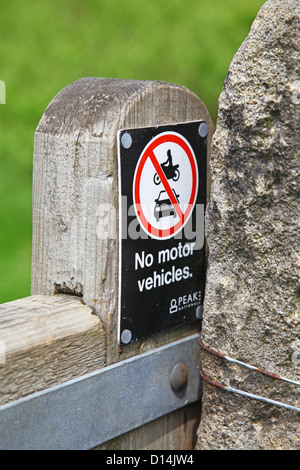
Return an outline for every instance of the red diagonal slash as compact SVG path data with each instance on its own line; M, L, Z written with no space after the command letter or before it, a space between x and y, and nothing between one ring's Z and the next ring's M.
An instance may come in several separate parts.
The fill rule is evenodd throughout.
M153 151L149 151L148 156L150 158L153 165L165 189L174 208L178 216L183 223L184 219L184 215L173 192L163 171Z

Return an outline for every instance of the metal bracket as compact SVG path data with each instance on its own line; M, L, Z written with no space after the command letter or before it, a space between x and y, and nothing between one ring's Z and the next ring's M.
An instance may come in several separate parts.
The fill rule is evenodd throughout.
M202 386L199 370L200 356L198 340L200 335L196 334L107 367L57 386L33 394L0 407L0 450L82 450L91 449L104 442L116 437L197 400L201 398Z

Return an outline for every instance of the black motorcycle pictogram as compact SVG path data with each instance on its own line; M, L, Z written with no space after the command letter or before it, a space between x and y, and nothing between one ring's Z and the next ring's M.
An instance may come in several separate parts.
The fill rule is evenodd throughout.
M167 179L172 179L173 181L177 181L180 177L179 165L177 164L173 165L172 157L171 152L169 149L167 152L167 156L168 156L167 160L161 164L161 167ZM162 182L161 181L159 176L156 172L153 179L155 184L158 185Z

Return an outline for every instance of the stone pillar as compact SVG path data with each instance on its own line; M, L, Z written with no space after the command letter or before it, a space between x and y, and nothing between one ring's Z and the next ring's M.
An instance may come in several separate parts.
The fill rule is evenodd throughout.
M223 354L291 379L300 381L299 299L299 209L297 198L299 187L299 99L300 83L299 70L299 2L294 0L270 0L264 4L252 26L251 31L233 59L220 97L217 125L213 141L211 159L211 175L212 183L206 223L209 258L202 332L202 342ZM205 382L201 422L198 431L197 449L299 449L300 413L219 389ZM244 368L202 350L201 366L204 373L214 381L261 396L300 407L298 387Z

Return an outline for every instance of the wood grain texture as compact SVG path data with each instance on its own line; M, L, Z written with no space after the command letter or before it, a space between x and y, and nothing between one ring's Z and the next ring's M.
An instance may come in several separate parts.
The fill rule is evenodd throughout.
M52 295L58 292L68 292L82 295L84 303L90 306L101 319L107 334L107 364L112 363L122 358L137 354L141 344L125 347L120 357L117 339L118 274L119 265L117 131L124 128L142 127L201 119L205 119L209 125L208 144L209 150L213 129L208 111L200 99L190 91L183 87L163 82L92 78L84 78L69 85L55 97L46 110L36 130L34 152L33 197L33 237L32 294ZM100 240L97 234L102 223L100 207L102 203L110 204L115 208L116 220L107 221L110 226L115 222L115 236ZM154 338L155 346L179 338L186 332L190 332L191 328L179 328L174 332Z
M0 365L0 378L1 382L0 405L72 379L105 366L105 335L99 319L88 306L83 305L78 297L63 295L52 296L54 297L34 296L0 305L0 343L6 347Z
M43 115L35 133L33 179L33 246L32 269L32 295L53 295L59 293L81 294L84 305L88 305L101 320L106 336L106 364L108 365L199 331L199 322L162 333L147 340L120 348L117 341L119 256L117 132L121 129L151 126L204 119L208 125L208 160L213 128L209 114L204 104L195 94L183 87L164 82L92 78L83 78L64 88L51 102ZM199 410L184 420L184 410L161 418L160 427L168 431L156 441L155 447L174 449L174 442L193 440L192 425L199 415ZM130 449L140 445L145 449L156 439L157 429L151 423L130 434L109 445ZM112 236L106 238L97 236L104 222L101 218L101 207L104 203L113 205L115 216L105 222L110 227Z
M196 441L196 432L200 418L200 403L196 402L153 421L145 426L143 426L112 440L105 443L95 448L94 450L173 450L181 451L194 449Z

